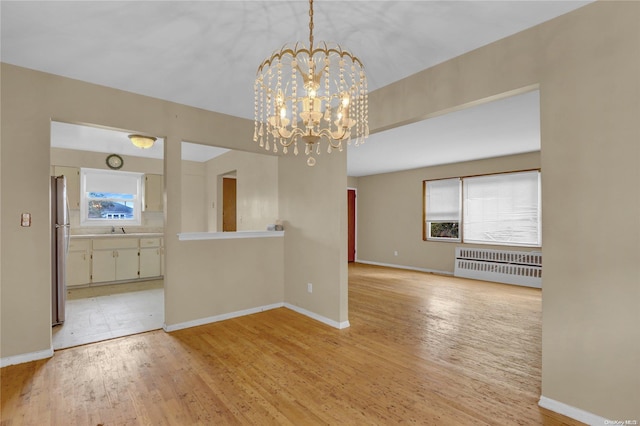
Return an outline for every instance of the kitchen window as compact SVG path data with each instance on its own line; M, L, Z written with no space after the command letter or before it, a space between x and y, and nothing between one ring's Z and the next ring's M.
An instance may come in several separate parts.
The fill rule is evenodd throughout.
M110 226L141 225L142 200L143 196L142 190L143 174L141 173L82 168L80 173L81 181L81 190L80 213L82 226Z

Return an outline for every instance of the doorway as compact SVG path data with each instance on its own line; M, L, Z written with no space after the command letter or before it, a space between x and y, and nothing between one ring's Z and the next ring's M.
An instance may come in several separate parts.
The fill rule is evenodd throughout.
M52 343L55 350L161 328L164 323L163 235L164 231L164 138L158 138L152 147L142 150L131 143L128 132L89 125L82 125L51 121L50 170L53 175L67 177L66 191L69 208L69 245L67 254L56 260L66 272L65 277L54 284L64 295L65 318L61 324L52 327ZM135 221L125 214L117 217L96 213L94 202L86 209L90 200L81 184L81 177L88 170L94 170L98 175L112 177L99 182L108 189L93 193L92 197L108 196L107 205L113 205L128 214L132 208L139 221ZM136 197L140 203L131 207L129 197ZM136 175L135 179L123 180L124 175ZM121 219L131 221L118 223L113 222Z
M236 204L236 195L237 189L236 182L236 178L224 177L223 182L223 232L237 232Z
M356 189L348 189L347 192L348 218L348 262L354 262L356 254Z

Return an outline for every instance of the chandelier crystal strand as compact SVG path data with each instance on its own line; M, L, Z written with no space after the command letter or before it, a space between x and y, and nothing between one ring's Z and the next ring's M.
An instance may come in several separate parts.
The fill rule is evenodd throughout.
M304 142L308 165L316 164L313 155L320 155L322 143L327 143L327 152L331 153L335 149L342 151L344 144L353 139L360 143L368 136L368 112L367 83L363 65L359 59L335 43L314 42L313 0L309 0L309 44L299 43L284 46L275 52L258 67L256 79L254 114L254 140L269 151L273 142L273 152L277 153L280 144L285 155L289 152L288 148L292 143L294 156L298 154L298 140Z
M254 84L254 130L253 141L256 142L258 141L258 86L257 82L255 83Z
M358 92L356 87L351 87L350 99L349 108L349 120L355 119L357 122L357 113L356 111L358 103L357 104L358 96ZM355 74L355 65L351 63L351 81L356 81ZM350 142L351 140L351 130L349 133L347 141ZM357 127L356 132L357 134Z
M260 89L260 124L258 132L259 141L259 145L260 147L264 147L264 142L263 138L264 132L264 125L263 125L265 117L264 110L264 85L260 84L259 83Z

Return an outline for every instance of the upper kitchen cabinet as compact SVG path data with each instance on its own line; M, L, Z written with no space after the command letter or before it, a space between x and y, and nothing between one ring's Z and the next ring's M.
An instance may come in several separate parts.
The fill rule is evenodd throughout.
M80 209L80 170L78 167L54 166L54 174L57 176L65 175L67 188L67 197L70 209Z
M164 207L163 204L163 176L155 174L145 174L145 201L144 210L154 212L162 212Z

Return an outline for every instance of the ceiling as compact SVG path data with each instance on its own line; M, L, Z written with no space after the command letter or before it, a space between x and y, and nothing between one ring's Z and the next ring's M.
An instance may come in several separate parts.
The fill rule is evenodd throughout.
M8 63L210 110L252 119L255 70L262 60L285 43L308 39L308 1L10 1L4 0L0 2L1 60ZM360 57L366 68L371 91L424 69L583 6L591 1L483 1L333 1L314 2L314 35L316 40L336 41ZM364 146L349 151L348 174L357 176L472 159L478 155L505 155L539 149L538 96L530 93L512 101L504 100L372 135ZM461 126L459 120L474 122L483 130L482 137L467 124ZM400 151L412 153L408 159L401 159ZM538 145L531 143L537 137Z
M143 157L157 159L162 159L164 155L164 142L163 138L158 138L152 147L145 149L136 148L129 140L128 136L131 132L126 132L103 128L52 121L51 126L51 146L57 148L108 153L115 153L128 156ZM181 148L182 160L205 162L230 150L227 149L186 142L183 142Z

